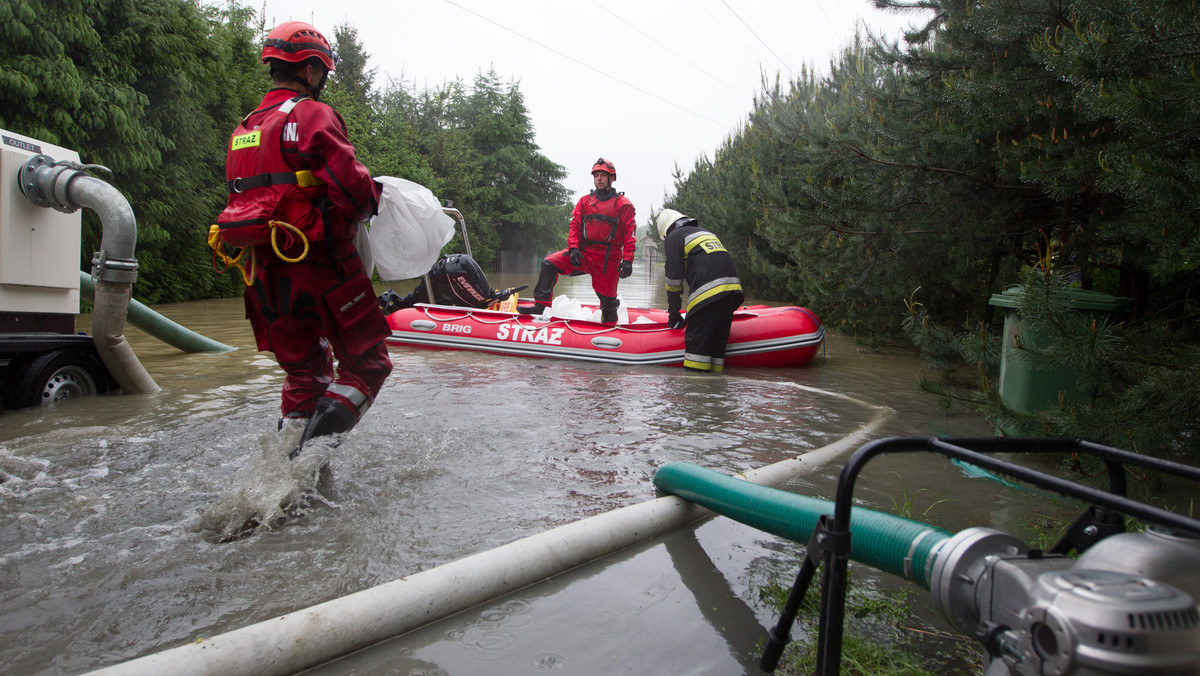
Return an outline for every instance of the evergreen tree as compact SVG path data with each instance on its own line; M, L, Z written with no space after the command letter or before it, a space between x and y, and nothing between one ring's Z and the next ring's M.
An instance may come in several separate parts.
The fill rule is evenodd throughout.
M374 165L384 160L387 144L380 134L379 97L373 87L375 69L367 67L369 58L358 38L356 29L346 23L335 27L332 45L338 57L336 68L330 75L320 99L338 111L345 121L350 142L355 146L356 158L375 173Z
M999 314L986 303L991 294L1017 282L1042 306L1032 315L1033 330L1057 334L1096 388L1096 403L1037 414L1037 431L1074 434L1086 429L1112 443L1161 452L1196 445L1197 406L1185 383L1194 376L1200 327L1194 293L1198 251L1196 161L1199 78L1193 65L1200 46L1195 2L983 0L966 4L939 0L882 3L901 9L928 10L928 24L907 34L905 46L877 41L849 46L822 80L801 78L783 92L778 86L757 102L748 126L677 185L677 204L732 205L756 215L749 247L753 283L767 290L782 280L789 300L801 300L832 323L861 335L894 333L900 326L902 302L913 309L904 326L935 365L960 364L975 374L977 387L996 419L1016 417L993 400ZM1134 310L1124 325L1080 325L1057 290L1064 283L1133 298ZM1041 357L1061 361L1064 351L1052 348ZM969 332L957 335L945 326L966 325ZM706 194L724 189L736 196Z
M394 84L378 96L376 136L373 144L374 154L369 165L375 175L394 176L408 179L431 189L436 195L440 194L441 184L427 158L421 155L419 136L409 116L411 98L402 87Z
M327 96L339 96L344 102L353 104L365 110L371 110L377 107L378 95L374 89L375 68L367 68L370 57L359 40L357 31L351 24L342 24L335 27L333 45L334 51L338 58L335 69L330 75L326 88Z
M480 217L479 207L489 201L494 190L483 181L482 160L479 154L471 145L469 133L465 130L450 126L446 104L462 84L456 80L435 90L414 91L397 82L392 82L383 97L386 120L411 130L414 148L429 176L429 181L419 181L444 202L449 202L460 211L472 232ZM447 252L464 252L463 241L456 228L455 238L444 247ZM472 237L472 253L476 255L474 241Z
M188 0L119 2L115 0L85 0L51 3L32 1L0 6L0 70L0 126L79 151L82 161L107 166L114 174L105 177L126 195L138 220L139 281L133 292L149 303L228 293L234 286L207 273L211 258L204 244L207 227L222 204L224 127L231 129L239 114L227 114L246 100L245 91L234 84L244 83L242 66L224 58L246 52L247 24L253 14L232 5L226 11L202 10ZM96 214L85 213L81 268L90 270L92 253L98 248L101 234Z
M357 159L370 169L374 176L394 176L412 180L437 192L437 180L427 162L418 154L416 133L408 116L410 99L406 91L393 84L383 94L374 86L376 68L368 68L370 57L359 40L356 29L347 24L335 28L334 48L339 58L336 69L330 78L323 100L336 109L345 119L350 139L355 146Z
M140 150L150 147L145 130L135 123L147 101L132 88L133 73L124 64L114 63L93 18L103 9L100 0L68 0L61 2L29 0L0 5L0 121L5 128L64 147L90 149L90 143L102 144L109 139L123 143L133 142ZM141 150L139 155L126 158L90 156L85 161L109 163L114 170L122 170L130 166L148 166L156 161L154 154Z
M1196 195L1197 106L1200 91L1193 64L1200 37L1195 31L1196 3L1100 2L1058 4L1050 13L1039 3L990 3L972 13L948 11L938 39L950 49L985 35L1019 33L1013 51L995 54L1021 64L1021 68L960 68L959 87L945 91L946 101L970 115L972 99L999 90L989 105L998 110L1002 102L1017 103L1005 126L995 132L996 170L1039 190L1037 199L1025 199L1018 214L1033 226L1014 241L1022 262L1033 262L1020 279L1026 303L1020 309L1031 331L1055 338L1049 346L1020 345L1017 356L1031 368L1057 363L1076 363L1097 396L1091 403L1067 402L1045 411L1017 412L999 401L989 383L996 373L981 362L980 394L967 396L998 420L1019 432L1087 437L1149 453L1200 452L1200 399L1192 386L1200 361L1199 309L1190 291L1196 280L1200 235ZM1133 298L1133 322L1117 327L1082 320L1057 291L1069 283ZM967 365L988 337L979 331L938 339L938 327L922 320L924 309L915 306L909 334L942 353L958 354ZM955 379L945 372L940 382L927 381L926 388L949 393Z
M512 82L505 88L494 69L478 74L469 93L454 87L447 102L446 112L453 126L466 132L471 145L480 158L484 186L488 191L483 201L473 207L478 219L471 233L472 246L480 262L490 262L499 248L507 248L542 253L559 248L565 243L565 225L570 214L569 193L561 183L567 171L543 156L534 141L534 131L517 84Z
M141 270L136 294L147 302L172 302L200 296L224 295L241 287L234 275L222 276L212 274L212 255L206 244L207 230L225 204L224 165L228 135L241 117L257 103L266 83L253 36L253 12L235 7L204 12L193 3L184 1L137 0L111 3L101 16L104 41L116 60L137 73L132 86L148 100L141 123L152 136L161 161L155 165L113 176L113 183L125 191L138 216L139 232L138 257ZM234 54L250 56L249 63L232 62ZM126 148L113 148L113 152L129 152Z

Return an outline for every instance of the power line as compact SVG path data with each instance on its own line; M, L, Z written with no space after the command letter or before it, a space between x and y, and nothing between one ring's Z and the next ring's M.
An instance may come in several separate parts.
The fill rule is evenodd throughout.
M832 30L836 33L837 29L822 3L821 0L816 0L816 4L821 13ZM844 9L843 11L843 17L844 15Z
M719 122L690 109L668 100L625 81L575 58L546 45L490 18L482 15L451 0L443 0L448 4L477 17L555 54L645 95L724 129L728 129L728 125Z
M725 82L716 77L710 72L675 51L668 46L660 42L652 36L644 32L596 0L592 0L593 4L605 11L647 39L653 42L677 58L691 66L698 71L716 82L724 86L739 95L746 95L744 92Z
M693 0L694 5L708 16L716 26L725 31L728 35L739 43L759 61L764 61L759 54L753 47L749 45L736 34L728 29L725 23L718 19L706 8L697 0Z
M738 19L755 38L759 40L782 65L794 76L794 72L783 58L778 55L773 49L731 6L725 0L721 0L722 3L728 10L732 14Z

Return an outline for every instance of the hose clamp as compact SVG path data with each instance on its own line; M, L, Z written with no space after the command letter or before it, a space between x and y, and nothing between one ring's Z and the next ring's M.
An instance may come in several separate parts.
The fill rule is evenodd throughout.
M95 253L92 262L92 279L94 284L99 282L120 283L135 283L138 276L138 264L136 259L127 259L109 258L106 251L101 250Z
M924 570L918 571L914 568L914 559L920 545L924 541L928 538L936 535L940 535L940 531L933 529L927 529L921 533L911 541L908 549L905 554L903 562L905 580L915 580L918 572L926 576L924 581L927 586L928 580L928 571Z

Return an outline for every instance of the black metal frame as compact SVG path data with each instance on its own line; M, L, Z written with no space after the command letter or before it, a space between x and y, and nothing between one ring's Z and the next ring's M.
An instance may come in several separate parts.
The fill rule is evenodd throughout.
M1124 517L1134 517L1200 537L1200 522L1126 497L1125 466L1136 466L1200 482L1200 468L1146 456L1082 440L1039 438L913 438L880 439L862 446L850 457L839 476L833 516L821 516L808 544L806 556L777 625L771 631L759 665L765 672L773 672L787 642L794 619L818 566L823 566L816 675L833 676L839 674L849 556L851 545L850 521L854 484L866 463L887 453L934 452L1069 497L1089 502L1092 506L1068 529L1068 533L1050 551L1063 554L1073 549L1081 551L1107 535L1123 530ZM996 453L1072 453L1096 456L1106 464L1110 489L1106 492L990 456Z

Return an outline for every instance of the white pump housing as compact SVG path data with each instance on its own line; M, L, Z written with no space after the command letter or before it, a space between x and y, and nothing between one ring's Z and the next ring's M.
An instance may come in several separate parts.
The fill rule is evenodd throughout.
M68 213L35 205L22 194L18 176L20 168L33 156L43 154L65 161L79 163L79 156L76 152L5 130L0 130L0 313L38 313L76 315L79 311L79 276L81 241L81 212Z

